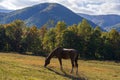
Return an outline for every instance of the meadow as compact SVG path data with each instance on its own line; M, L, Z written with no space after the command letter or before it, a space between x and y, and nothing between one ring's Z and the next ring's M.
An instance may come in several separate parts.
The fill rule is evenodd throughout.
M103 61L87 60L88 61L80 60L78 61L79 67L79 74L77 75L74 74L76 73L70 74L71 66L70 60L63 60L63 64L64 72L61 71L59 67L60 67L59 64L58 59L54 58L52 59L50 64L49 64L47 68L44 68L44 63L45 57L37 56L26 55L22 55L17 53L2 53L1 51L0 56L0 80L120 80L120 63L116 63L112 61Z

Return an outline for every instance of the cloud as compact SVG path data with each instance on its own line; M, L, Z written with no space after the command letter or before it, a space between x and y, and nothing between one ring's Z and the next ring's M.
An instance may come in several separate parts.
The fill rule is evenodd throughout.
M5 0L0 0L0 2L3 2Z
M18 0L20 1L16 0L5 0L1 2L0 5L1 6L6 8L7 9L11 9L15 10L16 9L20 9L31 5L35 5L37 3L33 1L28 0L30 1L24 0ZM1 7L0 6L0 8L1 8Z
M16 10L14 9L19 9L30 6L41 3L48 2L55 3L59 3L65 6L75 12L78 13L94 14L98 15L101 14L119 14L120 16L120 0L96 0L98 1L94 0L0 0L0 8L12 9Z
M99 7L99 13L97 14L119 14L120 16L120 4L116 3L112 3L108 2L103 4L97 7Z
M0 5L0 9L4 9L6 8Z

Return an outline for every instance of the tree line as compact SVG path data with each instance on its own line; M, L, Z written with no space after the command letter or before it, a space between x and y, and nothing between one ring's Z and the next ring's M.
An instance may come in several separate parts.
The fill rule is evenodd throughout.
M97 27L93 28L87 21L88 20L83 19L79 24L74 24L70 26L66 26L68 25L63 21L58 21L55 26L52 26L52 28L48 28L49 25L44 25L40 28L35 27L37 26L32 26L30 27L26 26L24 22L20 20L16 20L8 24L1 24L0 27L0 51L3 52L18 52L22 54L25 54L25 52L31 52L35 55L41 55L43 56L49 53L55 48L59 46L66 48L73 48L78 50L82 59L89 59L108 60L120 60L120 33L113 29L111 31L107 32L104 31L99 28L101 27Z

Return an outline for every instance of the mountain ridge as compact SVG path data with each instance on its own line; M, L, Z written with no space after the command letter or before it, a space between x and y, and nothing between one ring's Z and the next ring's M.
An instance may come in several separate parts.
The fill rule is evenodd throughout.
M82 21L83 17L81 17L72 11L65 7L60 4L56 3L43 3L36 5L32 6L17 10L11 12L6 15L7 16L2 17L2 21L1 19L0 23L3 24L9 23L17 19L19 19L25 21L28 26L37 25L35 26L40 27L42 26L50 20L54 20L55 22L59 21L63 21L67 23L67 25L77 24ZM92 22L88 20L89 23L94 27L97 25Z
M8 13L13 11L13 10L1 9L0 8L0 13Z
M119 25L116 24L120 24L120 15L116 15L116 14L108 14L108 15L88 15L88 14L82 14L82 13L78 13L78 15L82 16L82 17L85 17L86 19L90 20L96 24L98 25L107 31L111 30L113 26L115 30L115 27L114 26L116 26L117 27L116 30L120 31L117 29ZM117 25L117 26L116 25Z

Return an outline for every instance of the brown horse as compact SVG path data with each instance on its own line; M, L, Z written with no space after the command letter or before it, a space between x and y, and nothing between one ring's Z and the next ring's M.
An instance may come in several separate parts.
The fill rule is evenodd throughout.
M72 74L73 72L73 68L76 67L76 74L78 74L78 62L77 64L78 58L78 51L74 49L67 49L60 47L56 48L49 54L50 55L46 58L44 66L45 68L50 62L51 58L55 56L56 57L58 58L60 64L61 70L63 70L62 63L62 58L65 59L66 59L70 58L71 60L72 67L71 72ZM75 65L74 66L74 64L75 64Z

